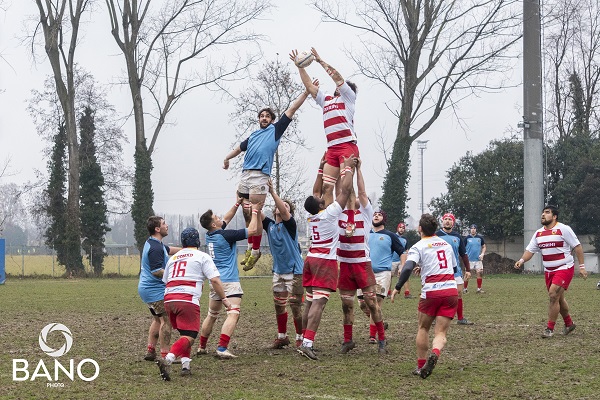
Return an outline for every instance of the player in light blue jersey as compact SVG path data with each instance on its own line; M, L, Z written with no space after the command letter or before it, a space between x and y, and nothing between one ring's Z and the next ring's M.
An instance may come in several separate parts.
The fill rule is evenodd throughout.
M260 129L254 132L246 139L239 144L225 157L223 166L224 170L229 168L229 160L245 152L242 169L242 174L237 193L244 198L243 209L248 227L251 217L250 212L252 208L257 209L259 203L264 203L268 189L268 184L275 155L282 136L292 120L295 113L305 101L309 94L306 90L297 97L288 109L281 115L279 120L275 122L275 112L270 108L264 108L258 112L258 120ZM258 231L248 237L248 249L242 262L245 271L251 270L260 256L260 244L263 225L259 224Z
M298 240L297 224L293 216L294 206L290 200L282 200L275 191L271 180L268 181L269 189L275 203L274 213L274 220L266 217L262 220L263 228L267 233L271 252L273 259L273 275L272 286L278 331L278 336L274 341L272 348L279 349L289 345L290 341L287 335L288 314L285 306L289 304L293 317L296 334L295 340L296 348L302 345L302 298L304 291L302 284L303 261Z
M164 269L169 257L182 248L165 246L162 241L168 234L168 226L163 218L158 216L150 216L147 221L147 228L150 236L144 245L142 252L138 288L138 292L143 302L147 304L153 318L149 330L148 338L147 353L144 359L150 361L156 361L156 345L159 344L162 358L168 353L172 328L164 307L164 299L165 285L162 279Z
M483 237L477 233L477 225L473 223L470 227L470 234L464 238L466 250L471 266L471 268L475 270L477 281L477 294L485 293L482 289L483 267L482 261L486 251L486 245ZM464 281L464 286L463 293L468 293L468 281Z
M463 316L463 305L462 292L464 281L468 281L471 275L469 259L467 255L464 243L460 234L453 230L456 219L454 215L450 213L445 213L442 218L442 229L438 230L435 234L447 242L452 246L455 259L456 270L454 274L458 289L457 325L473 325L473 323ZM462 260L465 267L464 278L460 265L459 255Z
M217 349L216 356L222 359L229 359L238 357L228 350L229 343L238 321L243 293L240 282L237 259L237 241L243 240L257 232L258 222L258 215L261 211L262 203L258 203L252 211L252 216L248 229L226 230L227 225L234 217L243 199L239 197L235 205L224 215L223 220L210 209L200 217L200 224L207 230L206 241L208 252L219 271L222 284L227 299L231 304L231 308L227 310L227 317L223 324ZM222 306L222 298L211 288L209 299L209 306L208 315L202 323L200 341L197 354L207 354L206 345Z
M405 250L405 251L400 257L395 253L392 254L392 276L399 276L400 270L406 261L407 254L408 248L407 249L408 240L403 236L406 230L406 224L403 222L401 222L397 225L396 234ZM412 299L413 297L410 292L409 280L404 285L403 290L405 299Z
M392 260L393 256L399 257L405 253L405 249L397 235L384 227L388 216L382 209L373 214L372 224L373 228L369 234L368 242L369 244L371 263L376 281L376 297L381 309L383 300L387 297L392 278ZM374 344L378 343L376 336L377 332L377 328L371 317L370 311L364 302L363 296L359 296L359 304L361 309L370 319L370 324L369 343Z

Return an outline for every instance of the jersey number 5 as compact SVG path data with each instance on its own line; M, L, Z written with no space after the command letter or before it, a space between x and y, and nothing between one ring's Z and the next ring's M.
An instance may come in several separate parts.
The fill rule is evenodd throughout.
M320 239L320 235L318 231L316 226L313 226L312 229L312 240L314 241L318 241Z
M176 261L173 266L173 270L170 278L181 277L185 276L185 268L188 262L184 261Z
M439 267L440 269L444 269L448 267L448 264L445 251L443 250L438 250L437 253L437 257L439 261Z

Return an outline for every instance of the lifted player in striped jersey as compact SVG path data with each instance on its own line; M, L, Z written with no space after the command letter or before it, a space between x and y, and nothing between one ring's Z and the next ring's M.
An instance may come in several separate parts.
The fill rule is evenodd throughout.
M421 240L411 247L408 253L407 260L401 271L400 277L391 296L391 302L400 291L412 272L420 273L422 286L418 309L418 329L416 338L417 356L417 367L413 374L426 378L431 374L447 341L446 336L451 322L456 312L458 300L458 292L454 274L455 260L452 247L445 241L435 235L437 220L431 214L423 214L420 219L418 230L421 236ZM429 331L435 319L436 322L431 354L427 357L429 345Z
M314 48L310 48L316 62L321 65L336 84L336 88L333 95L326 94L313 82L304 68L298 68L303 83L306 89L323 109L324 128L327 141L326 163L323 170L323 195L328 204L333 201L333 186L340 187L335 183L340 175L340 166L343 162L343 158L352 156L359 157L359 151L356 144L357 138L354 128L354 118L357 88L355 84L345 80L337 70L323 60ZM293 62L297 54L296 49L289 54ZM336 190L336 195L340 193Z
M553 336L556 321L560 312L564 322L563 334L567 335L574 330L576 326L570 317L568 305L565 298L565 292L568 288L574 275L574 260L571 254L573 249L578 259L579 269L579 274L586 280L587 272L584 265L584 255L582 247L573 230L567 225L558 222L559 209L552 205L546 205L543 210L541 218L542 227L535 232L521 259L516 262L514 267L518 269L533 257L533 253L541 253L549 299L547 328L542 333L542 338L549 338Z
M342 184L342 190L333 203L327 205L322 196L322 175L321 168L313 188L313 195L308 197L305 202L304 207L310 215L308 219L309 227L312 237L311 245L304 263L303 274L303 285L306 290L303 317L303 343L298 349L299 353L312 360L318 359L313 350L313 344L324 308L327 303L331 293L336 291L337 287L338 271L336 251L338 246L339 237L338 230L338 219L344 208L351 192L354 171L357 160L354 156L344 160L344 175L341 180Z

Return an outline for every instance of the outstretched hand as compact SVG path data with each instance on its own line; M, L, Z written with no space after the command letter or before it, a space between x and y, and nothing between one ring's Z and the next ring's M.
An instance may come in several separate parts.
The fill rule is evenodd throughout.
M395 297L399 292L398 290L394 288L395 289L391 292L390 299L392 303L394 303L394 299Z
M311 52L315 58L315 62L316 61L320 63L322 61L318 53L314 47L311 47Z
M295 49L291 51L289 55L291 61L295 64L297 55L298 55L298 50Z

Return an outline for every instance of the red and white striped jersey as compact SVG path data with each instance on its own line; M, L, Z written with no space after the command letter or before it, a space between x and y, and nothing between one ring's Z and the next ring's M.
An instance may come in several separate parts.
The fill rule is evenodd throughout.
M184 248L169 258L163 276L163 280L166 285L164 302L179 301L190 302L199 305L204 280L220 276L219 272L212 259L209 255L194 248Z
M549 272L571 268L574 264L574 259L571 253L573 248L580 244L580 242L573 231L570 226L558 222L552 229L547 229L543 227L537 230L533 236L526 250L532 253L542 252L542 260L545 272Z
M338 223L340 240L339 248L337 253L339 262L350 263L363 263L370 260L368 241L369 233L371 228L374 211L370 202L366 207L360 206L358 210L350 210L346 209L340 216ZM345 233L348 223L354 221L355 227L355 233L350 237L346 237Z
M308 251L307 257L336 260L336 250L338 246L338 236L337 223L339 216L343 210L339 204L335 201L324 210L315 215L311 215L308 219L309 228L311 229L312 238L310 247Z
M324 94L321 90L318 91L315 100L323 109L324 128L328 147L338 144L357 140L354 128L353 121L355 110L356 95L345 81L338 89L341 96L333 96Z
M422 282L421 298L437 298L458 295L457 286L454 276L455 259L452 246L447 242L437 236L432 236L423 238L409 249L407 259L420 265L421 271L420 275Z

